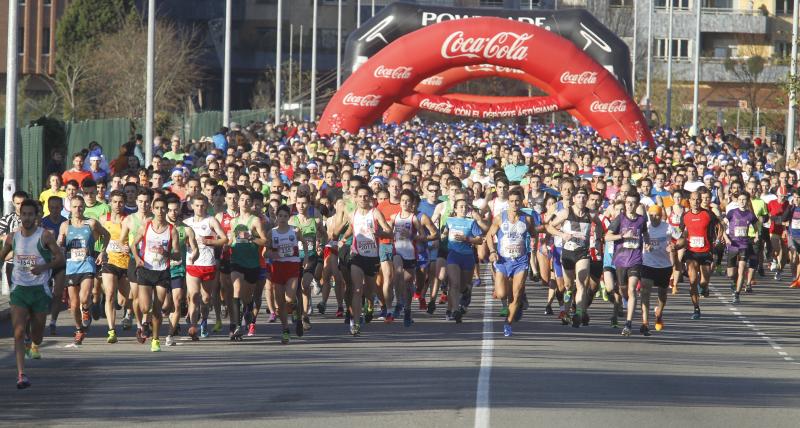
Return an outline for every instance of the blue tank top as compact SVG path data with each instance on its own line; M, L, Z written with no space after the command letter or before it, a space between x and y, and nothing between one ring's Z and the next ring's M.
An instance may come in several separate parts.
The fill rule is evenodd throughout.
M73 226L70 224L68 227L65 245L66 253L66 275L88 273L95 273L96 262L93 255L94 243L93 234L89 225Z
M528 254L529 248L530 236L525 218L528 215L520 211L517 221L512 224L509 220L507 210L501 212L501 225L497 233L497 250L500 257L507 259L515 259Z
M56 237L58 236L59 230L62 223L67 220L67 219L60 215L57 221L52 221L49 216L42 217L41 225L43 228L49 231Z

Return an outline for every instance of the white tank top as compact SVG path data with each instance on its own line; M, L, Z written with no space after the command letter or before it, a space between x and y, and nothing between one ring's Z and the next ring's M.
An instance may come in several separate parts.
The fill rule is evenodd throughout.
M278 257L271 261L284 262L300 262L299 251L299 247L297 239L297 231L293 226L289 226L288 231L284 233L280 232L277 227L271 230L271 248L278 253Z
M50 296L50 292L47 284L51 275L51 270L47 270L35 276L31 271L34 266L47 263L42 254L41 238L44 228L38 227L34 233L28 237L23 236L19 230L14 232L13 243L13 265L11 283L12 292L16 286L42 286L46 293Z
M400 255L403 260L417 260L416 247L413 240L417 234L413 223L414 214L409 214L408 218L402 218L402 213L397 213L394 218L393 232L394 242L394 246L396 254Z
M357 255L368 257L378 257L378 250L377 241L375 236L376 226L376 221L374 215L374 209L372 209L366 214L359 214L358 210L354 213L353 220L353 235L352 252Z
M194 231L198 248L199 255L196 261L192 264L188 263L189 259L189 251L187 251L186 259L187 261L187 265L208 267L216 265L216 261L213 246L209 246L203 243L203 238L208 238L213 239L215 236L214 230L210 227L210 221L211 217L207 217L197 221L194 216L184 221L184 223Z
M502 212L508 208L508 200L502 201L501 201L497 198L495 198L492 203L492 213L493 217L494 217L501 214Z
M173 226L169 225L162 232L158 233L152 228L152 222L148 222L145 228L144 238L142 242L144 268L156 271L162 271L169 268L169 254L171 247L171 233Z

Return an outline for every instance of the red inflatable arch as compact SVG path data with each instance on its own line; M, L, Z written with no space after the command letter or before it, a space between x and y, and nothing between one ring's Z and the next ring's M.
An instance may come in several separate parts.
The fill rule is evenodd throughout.
M565 109L556 97L546 97L502 98L501 102L489 100L483 100L481 96L474 96L474 100L465 100L452 97L428 94L415 94L402 98L402 104L424 110L451 115L480 119L493 119L535 115L549 113ZM494 100L498 97L490 97Z
M416 85L426 78L458 66L489 64L521 70L537 79L554 90L552 94L561 105L573 106L603 138L617 137L626 141L653 141L641 112L616 79L606 70L566 39L536 26L500 18L481 17L439 23L421 29L397 39L373 56L348 78L329 103L321 118L318 131L324 135L346 131L355 132L361 127L375 122L389 106L407 96L414 95ZM573 74L596 73L596 82L592 84L560 83L560 77L565 71Z
M466 81L490 77L498 77L523 81L541 89L548 86L538 79L520 70L503 67L499 67L489 64L483 64L475 66L456 67L421 81L415 88L415 92L427 94L441 94L455 86ZM402 123L411 119L416 113L418 109L414 107L395 103L383 113L383 123ZM518 101L525 97L498 97L494 99L487 97L482 98L467 94L446 94L445 98L452 98L452 96L465 101L481 102L490 103L495 102ZM561 81L576 81L582 84L593 81L598 77L594 74L588 73L581 75L564 72L560 78ZM571 107L565 109L585 126L590 124L576 111ZM553 88L545 91L549 94L554 94Z

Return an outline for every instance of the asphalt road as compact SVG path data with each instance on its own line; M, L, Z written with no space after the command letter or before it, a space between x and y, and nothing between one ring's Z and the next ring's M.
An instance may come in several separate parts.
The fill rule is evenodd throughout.
M737 307L730 306L727 288L722 277L714 277L712 296L703 301L703 320L690 321L691 309L685 285L680 296L671 296L665 314L666 329L645 338L635 333L626 339L608 325L611 306L599 300L592 308L592 325L575 329L563 326L556 318L542 315L545 292L540 286L529 290L532 306L509 339L503 337L497 302L484 306L486 287L478 288L463 325L443 321L441 310L433 318L421 312L412 328L404 328L401 321L388 325L376 322L367 326L359 339L345 334L345 324L329 315L312 317L313 330L286 346L280 345L278 324L259 324L257 336L236 344L219 335L194 343L183 341L156 354L136 342L131 331L123 333L119 344L105 344L103 321L96 322L82 348L67 348L72 330L62 315L57 336L44 339L42 360L26 362L33 387L22 391L16 389L9 321L2 322L0 345L0 425L17 426L240 426L305 426L356 427L360 426L451 427L476 426L613 427L798 427L800 418L800 335L797 328L800 292L764 279Z

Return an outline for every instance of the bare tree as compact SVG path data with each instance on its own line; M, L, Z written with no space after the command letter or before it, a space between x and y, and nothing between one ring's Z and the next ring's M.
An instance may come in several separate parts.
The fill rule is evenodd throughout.
M62 105L63 120L74 120L80 118L90 107L92 91L87 90L91 76L89 51L88 47L74 49L70 52L58 56L56 63L56 72L51 84Z
M119 117L138 118L144 116L145 102L146 49L147 41L146 26L138 19L128 19L118 32L101 36L99 40L97 51L93 53L89 68L96 94L96 104L100 112L107 117ZM198 65L199 51L196 31L181 29L172 23L159 21L156 25L155 56L155 102L157 111L172 112L180 111L185 108L186 101L194 92L203 75Z

